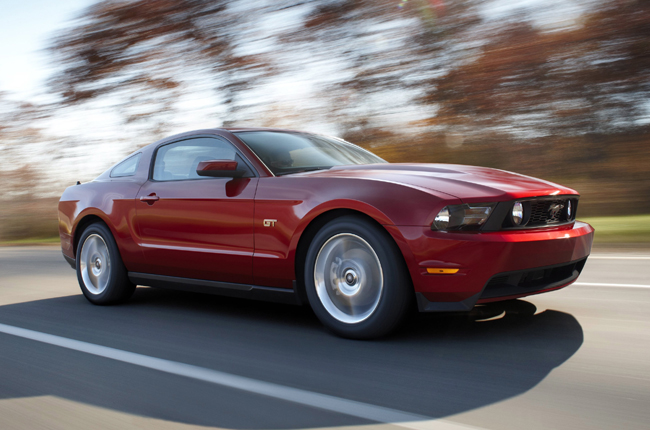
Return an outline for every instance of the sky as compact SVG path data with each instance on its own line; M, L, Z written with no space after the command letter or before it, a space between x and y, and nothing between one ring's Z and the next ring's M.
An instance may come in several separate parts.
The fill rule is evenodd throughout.
M56 1L48 0L2 0L2 12L0 16L0 54L4 65L0 69L0 91L6 91L12 94L12 98L23 99L37 98L38 94L44 91L43 85L51 70L45 50L52 35L72 20L85 8L94 3L94 0L60 0Z

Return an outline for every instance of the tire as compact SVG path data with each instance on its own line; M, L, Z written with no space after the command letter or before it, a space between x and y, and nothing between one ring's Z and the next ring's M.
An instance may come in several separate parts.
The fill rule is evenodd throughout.
M115 241L109 229L105 224L98 222L90 225L84 230L78 243L76 258L76 266L78 282L85 297L92 303L98 305L108 305L122 302L130 298L136 287L128 278L127 271L123 263Z
M398 327L409 310L413 295L411 282L401 254L391 237L380 227L359 216L347 216L331 220L316 234L308 249L305 266L305 284L308 300L315 314L326 327L339 336L355 339L371 339L387 335Z

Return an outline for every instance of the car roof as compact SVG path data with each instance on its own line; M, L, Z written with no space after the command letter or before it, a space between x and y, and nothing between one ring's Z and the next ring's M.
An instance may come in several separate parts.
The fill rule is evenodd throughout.
M259 127L222 127L217 129L225 130L231 132L255 131L262 131L283 132L309 133L311 132L289 129L276 128Z

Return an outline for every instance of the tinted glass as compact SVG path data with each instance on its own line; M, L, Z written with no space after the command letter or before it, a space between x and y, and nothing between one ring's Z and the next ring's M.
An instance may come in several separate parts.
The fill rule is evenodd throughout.
M134 175L137 169L141 155L142 154L136 154L120 163L113 168L110 175L112 177L125 177Z
M327 169L339 165L387 163L386 161L367 151L357 146L344 141L333 138L305 133L265 131L236 132L235 133L269 168L276 176L301 171Z
M196 172L198 165L201 161L212 160L235 160L236 156L236 151L230 143L214 138L198 138L180 141L160 147L157 152L154 166L153 179L162 181L171 180L200 179L206 179L206 177L199 176Z

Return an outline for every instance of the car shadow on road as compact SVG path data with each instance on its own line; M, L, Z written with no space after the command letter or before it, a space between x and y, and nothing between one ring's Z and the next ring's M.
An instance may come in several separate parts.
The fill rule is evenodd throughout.
M80 295L9 305L0 307L0 323L7 324L307 390L440 419L518 396L536 386L554 369L570 358L580 347L583 341L582 327L572 315L550 309L537 313L534 305L524 299L478 307L469 315L419 314L410 319L396 335L377 341L355 341L337 338L324 330L309 308L139 287L131 301L123 305L108 307L92 306ZM107 359L4 335L2 341L7 346L0 351L0 399L32 396L51 395L131 414L196 425L259 429L328 427L363 424L367 421L167 374Z

